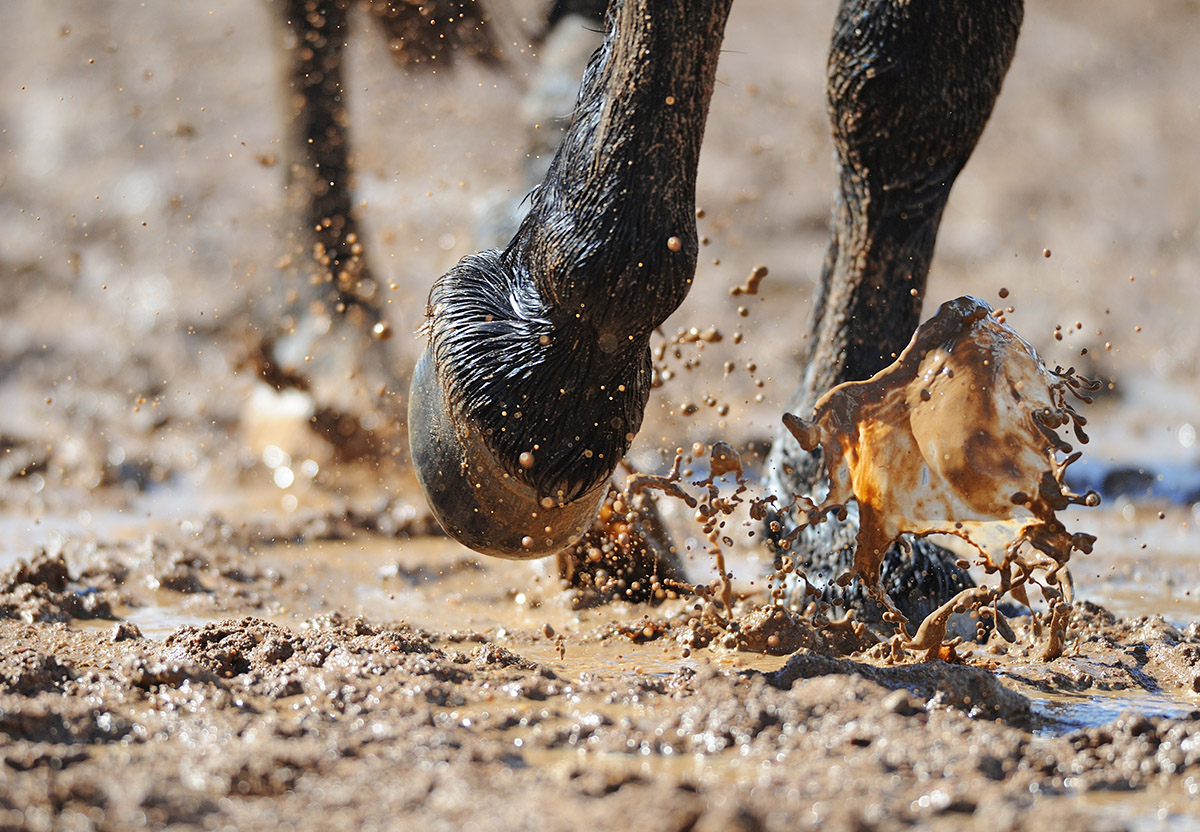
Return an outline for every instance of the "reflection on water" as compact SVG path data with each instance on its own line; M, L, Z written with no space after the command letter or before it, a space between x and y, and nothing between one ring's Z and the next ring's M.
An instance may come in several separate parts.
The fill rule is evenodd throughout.
M143 636L151 640L160 641L164 639L180 626L201 626L211 621L213 617L183 611L178 608L152 605L127 608L121 612L121 620L135 624ZM114 625L113 621L101 619L86 619L72 622L72 627L79 630L111 630Z
M109 542L121 539L138 539L152 532L179 528L189 523L199 529L209 517L217 514L245 519L262 516L279 516L287 511L281 499L285 494L278 489L222 486L209 483L200 478L174 478L166 483L149 487L127 502L112 502L97 498L81 506L57 511L8 513L0 505L0 569L22 558L28 559L39 547L57 551L69 540L93 540ZM312 489L312 499L327 502Z
M1041 722L1034 734L1041 736L1059 736L1078 729L1102 725L1117 719L1122 713L1133 712L1149 717L1181 718L1197 711L1196 705L1178 701L1160 693L1122 691L1101 693L1087 696L1065 694L1043 695L1033 700L1032 711Z

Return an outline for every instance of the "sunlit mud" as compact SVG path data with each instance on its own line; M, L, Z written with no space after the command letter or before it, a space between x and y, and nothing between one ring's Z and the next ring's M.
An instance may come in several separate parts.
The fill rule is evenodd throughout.
M4 7L18 36L0 53L0 828L122 829L1194 829L1200 816L1200 282L1195 279L1195 3L1029 2L1018 56L983 139L948 205L926 298L969 294L1004 303L1005 319L1056 364L1105 381L1089 416L1088 455L1068 470L1069 491L1099 490L1105 505L1055 512L1065 528L1098 536L1092 554L1055 559L1026 544L1017 557L1037 564L1025 584L1038 617L1014 603L984 603L972 637L930 659L803 595L797 570L763 543L763 504L753 496L806 347L800 325L814 305L826 244L833 168L824 108L831 3L735 2L697 186L700 265L685 307L652 340L658 380L632 453L633 482L623 473L566 585L553 558L529 563L479 557L441 534L403 455L343 459L348 434L379 436L395 425L333 419L322 405L329 390L278 391L246 368L254 321L271 318L282 299L276 278L302 262L288 243L283 138L293 92L279 84L272 48L280 5L15 2ZM356 32L342 54L359 239L370 260L383 315L370 347L403 375L415 360L429 282L467 252L502 243L577 91L525 119L525 97L553 45L504 34L522 62L504 71L464 65L419 78L395 70L384 23L350 3ZM995 563L1034 519L1000 493L1018 517L964 527ZM275 356L309 368L330 358L310 334L331 310L297 318L292 350ZM1054 610L1074 590L1059 657L1044 661ZM937 541L972 562L986 557L964 539Z

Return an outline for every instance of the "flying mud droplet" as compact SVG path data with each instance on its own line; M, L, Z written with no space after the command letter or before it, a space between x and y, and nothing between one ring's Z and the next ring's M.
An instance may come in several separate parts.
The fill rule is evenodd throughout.
M696 508L698 504L696 499L682 489L679 484L681 480L680 468L683 457L682 451L678 451L671 469L667 475L636 474L628 478L625 491L631 501L644 492L655 490L660 491L667 495L681 500L690 508Z
M716 478L729 473L734 473L740 481L744 476L743 468L740 456L735 449L724 441L718 441L713 444L710 455L710 469L712 477Z
M799 496L806 524L821 523L831 514L844 514L847 502L857 501L860 521L853 571L874 592L898 626L896 649L923 649L931 659L942 649L946 625L952 614L978 609L1008 594L1028 607L1027 584L1037 585L1050 604L1049 636L1042 650L1043 659L1060 655L1070 608L1070 576L1065 568L1073 549L1090 553L1095 537L1067 531L1055 513L1071 505L1097 505L1098 494L1073 495L1065 485L1065 469L1080 457L1058 432L1070 426L1079 442L1087 442L1083 419L1067 396L1083 402L1100 385L1077 376L1073 369L1048 371L1035 350L981 301L966 296L943 304L935 316L920 327L895 363L867 380L835 386L817 402L810 421L785 413L784 424L806 451L821 448L830 491L821 505ZM903 535L923 536L937 533L956 535L974 547L987 574L999 574L999 585L967 588L930 615L910 639L902 616L878 584L883 554ZM1011 530L1011 540L997 547L990 541L996 530Z
M683 588L685 576L680 570L678 558L669 534L650 495L610 488L591 529L570 549L558 556L559 577L576 593L571 603L577 608L593 606L614 599L655 602L677 597L675 587Z
M742 295L757 295L761 282L768 274L768 267L760 265L755 267L742 285L734 287L730 289L730 295L736 297Z

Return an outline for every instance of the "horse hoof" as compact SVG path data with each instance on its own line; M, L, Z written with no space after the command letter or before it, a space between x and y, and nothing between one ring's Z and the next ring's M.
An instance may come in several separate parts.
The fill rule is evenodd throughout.
M479 553L511 559L535 559L555 554L578 542L591 526L609 485L605 480L576 500L560 504L509 473L469 424L457 424L435 368L431 348L425 348L412 377L408 410L409 437L411 456L421 489L439 523L452 538Z

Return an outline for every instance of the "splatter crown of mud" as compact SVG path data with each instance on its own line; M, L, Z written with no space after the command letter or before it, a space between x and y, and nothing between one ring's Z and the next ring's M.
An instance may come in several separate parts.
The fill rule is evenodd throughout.
M1080 497L1066 488L1064 472L1079 456L1057 431L1070 425L1079 441L1086 442L1085 419L1072 407L1071 400L1090 401L1085 392L1098 386L1066 370L1048 371L1034 349L979 299L963 297L943 304L932 318L920 327L895 362L866 381L839 384L817 401L811 421L786 413L783 422L807 452L820 448L830 488L820 506L807 497L796 496L807 524L824 522L832 513L844 516L849 501L857 502L859 523L853 570L889 610L888 618L900 625L903 647L938 650L949 614L993 602L1007 592L1028 605L1025 584L1036 583L1055 610L1047 652L1059 652L1070 601L1069 575L1064 568L1073 550L1091 552L1093 535L1067 532L1055 513L1072 504L1098 505L1094 491ZM904 535L923 536L938 533L956 535L976 548L985 571L1001 575L995 588L971 587L948 601L923 623L915 638L907 639L902 616L879 586L880 565L887 549ZM1001 555L983 542L997 523L1013 531Z

